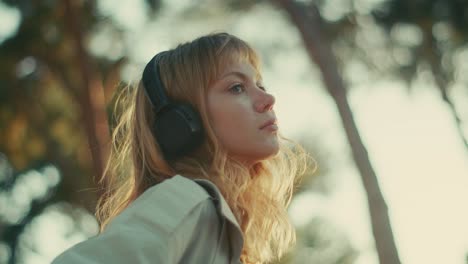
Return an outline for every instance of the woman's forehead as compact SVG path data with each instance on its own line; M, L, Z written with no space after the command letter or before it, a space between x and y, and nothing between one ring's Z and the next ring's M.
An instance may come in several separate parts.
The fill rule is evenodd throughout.
M256 80L256 81L261 80L261 76L258 70L252 66L249 62L244 61L242 62L230 64L225 66L223 71L221 72L220 73L218 80L228 79L230 77L235 76L243 78L252 78Z
M236 53L231 53L221 57L218 65L218 69L216 79L219 79L223 77L223 75L227 74L232 71L240 70L240 68L247 69L254 71L255 76L258 77L260 74L260 70L256 62L256 60L249 55L241 52L234 52Z

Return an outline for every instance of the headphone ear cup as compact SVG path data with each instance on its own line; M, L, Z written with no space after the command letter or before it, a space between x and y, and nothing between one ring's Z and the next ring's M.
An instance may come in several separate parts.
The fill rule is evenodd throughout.
M154 133L165 157L170 160L186 154L193 150L203 142L203 128L201 119L198 112L191 106L187 104L172 104L157 115L154 126Z

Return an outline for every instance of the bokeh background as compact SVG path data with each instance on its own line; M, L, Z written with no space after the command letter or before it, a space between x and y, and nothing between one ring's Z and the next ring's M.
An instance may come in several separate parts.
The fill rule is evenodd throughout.
M115 123L114 93L126 85L137 83L145 64L155 53L207 33L225 31L248 41L261 55L266 86L276 96L276 111L281 129L286 136L302 143L317 161L319 170L307 172L288 210L297 229L298 242L291 252L275 263L366 264L467 264L468 257L468 0L336 0L293 1L201 0L37 0L0 0L0 263L47 263L67 248L97 233L98 226L93 214L99 191L96 184L107 157L110 131Z

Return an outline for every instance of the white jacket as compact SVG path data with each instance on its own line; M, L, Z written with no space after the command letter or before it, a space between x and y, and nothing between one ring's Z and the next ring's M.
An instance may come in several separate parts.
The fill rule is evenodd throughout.
M240 227L230 208L216 186L211 181L200 179L192 180L179 174L148 189L120 214L111 221L103 233L78 244L69 249L57 257L52 264L140 264L161 263L174 264L178 263L211 264L241 264L240 257L243 244L243 239Z

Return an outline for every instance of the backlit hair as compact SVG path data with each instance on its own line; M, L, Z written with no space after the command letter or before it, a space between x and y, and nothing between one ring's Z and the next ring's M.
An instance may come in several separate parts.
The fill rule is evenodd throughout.
M284 137L279 132L280 150L276 156L258 162L249 168L230 158L220 144L211 125L206 106L206 97L209 87L219 76L226 64L236 60L249 62L260 73L260 62L257 54L245 41L226 33L214 33L180 45L168 52L160 61L160 75L168 96L174 100L189 102L200 112L205 131L205 141L200 147L190 154L169 163L163 158L158 144L151 131L154 115L149 101L140 82L136 88L130 85L121 90L117 97L118 121L113 129L111 154L101 181L105 184L105 192L99 201L97 209L97 217L103 231L107 224L148 188L178 174L188 178L208 179L218 187L237 219L243 232L244 242L241 259L243 263L264 263L278 259L288 251L296 242L296 235L287 213L287 208L291 200L294 188L309 165L309 156L299 144Z

